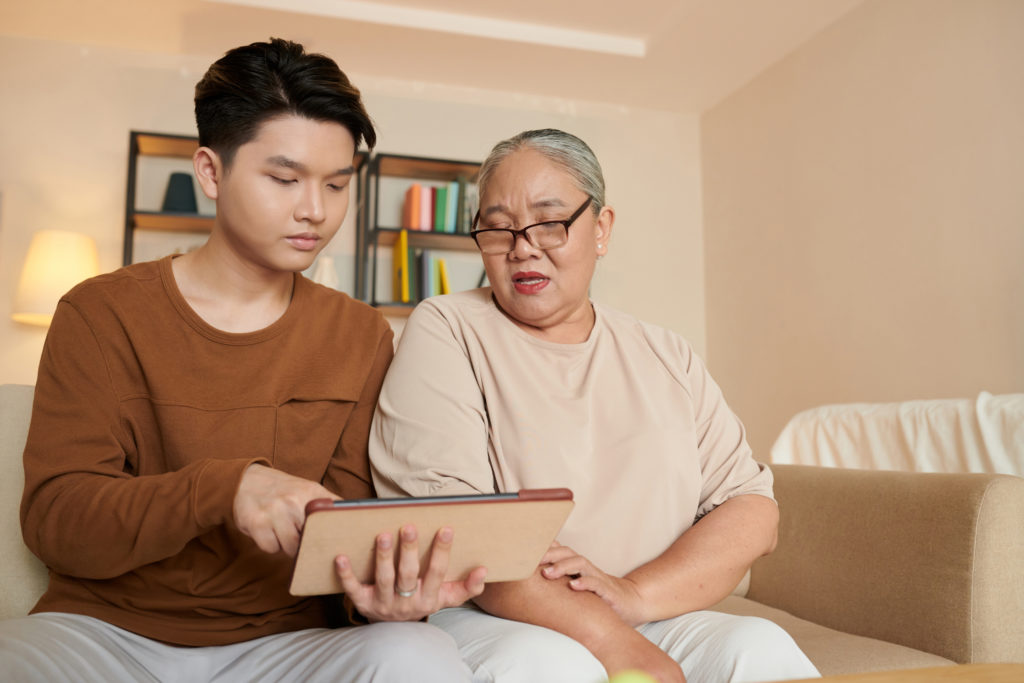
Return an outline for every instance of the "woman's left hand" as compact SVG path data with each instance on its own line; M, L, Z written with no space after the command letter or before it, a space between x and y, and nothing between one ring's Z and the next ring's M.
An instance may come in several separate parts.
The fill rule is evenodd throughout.
M570 576L568 586L575 591L590 591L606 602L625 622L634 627L646 622L644 615L644 603L638 587L632 580L607 574L570 548L554 542L541 560L541 575L552 580Z

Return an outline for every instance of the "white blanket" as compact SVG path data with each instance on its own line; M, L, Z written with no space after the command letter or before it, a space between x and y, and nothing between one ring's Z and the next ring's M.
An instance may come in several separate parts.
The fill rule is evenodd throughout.
M1024 394L993 395L983 391L976 399L921 400L891 403L827 405L797 413L784 428L771 450L771 462L783 464L807 464L833 467L934 472L975 472L1011 474L1024 477Z

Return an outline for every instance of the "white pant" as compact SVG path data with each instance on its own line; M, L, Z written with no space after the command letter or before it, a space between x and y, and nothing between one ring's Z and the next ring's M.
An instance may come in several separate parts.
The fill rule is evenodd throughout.
M311 629L274 635L231 645L191 648L173 646L151 640L91 617L60 613L44 613L0 622L0 679L12 683L60 682L133 683L145 681L243 683L257 682L300 682L365 683L376 681L450 683L470 680L470 672L461 659L451 638L438 629L424 623L385 623L338 629Z
M710 611L700 611L674 618L642 625L637 630L676 660L691 683L735 683L820 677L819 673L787 633L773 622L755 617L741 617ZM463 658L473 671L473 683L596 683L607 680L607 674L598 660L575 640L549 629L491 616L472 606L442 610L428 620L453 636Z

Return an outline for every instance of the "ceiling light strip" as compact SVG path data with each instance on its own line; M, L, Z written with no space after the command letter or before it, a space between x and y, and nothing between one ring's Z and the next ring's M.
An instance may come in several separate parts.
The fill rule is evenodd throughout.
M439 11L375 3L362 0L208 0L214 2L288 11L395 26L460 34L478 37L529 43L633 57L645 57L647 43L642 39L616 35L561 28L552 26Z

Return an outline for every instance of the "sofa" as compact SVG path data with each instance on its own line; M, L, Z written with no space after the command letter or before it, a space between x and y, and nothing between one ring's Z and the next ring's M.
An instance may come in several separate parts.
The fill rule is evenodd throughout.
M841 469L802 465L773 465L781 514L779 545L774 553L755 562L743 589L714 607L723 612L761 616L778 623L790 633L824 675L976 662L1024 661L1024 479L1009 475L970 473L922 473ZM31 410L32 386L4 385L0 387L0 550L0 619L25 615L46 586L46 569L21 542L18 509L23 481L22 454Z

